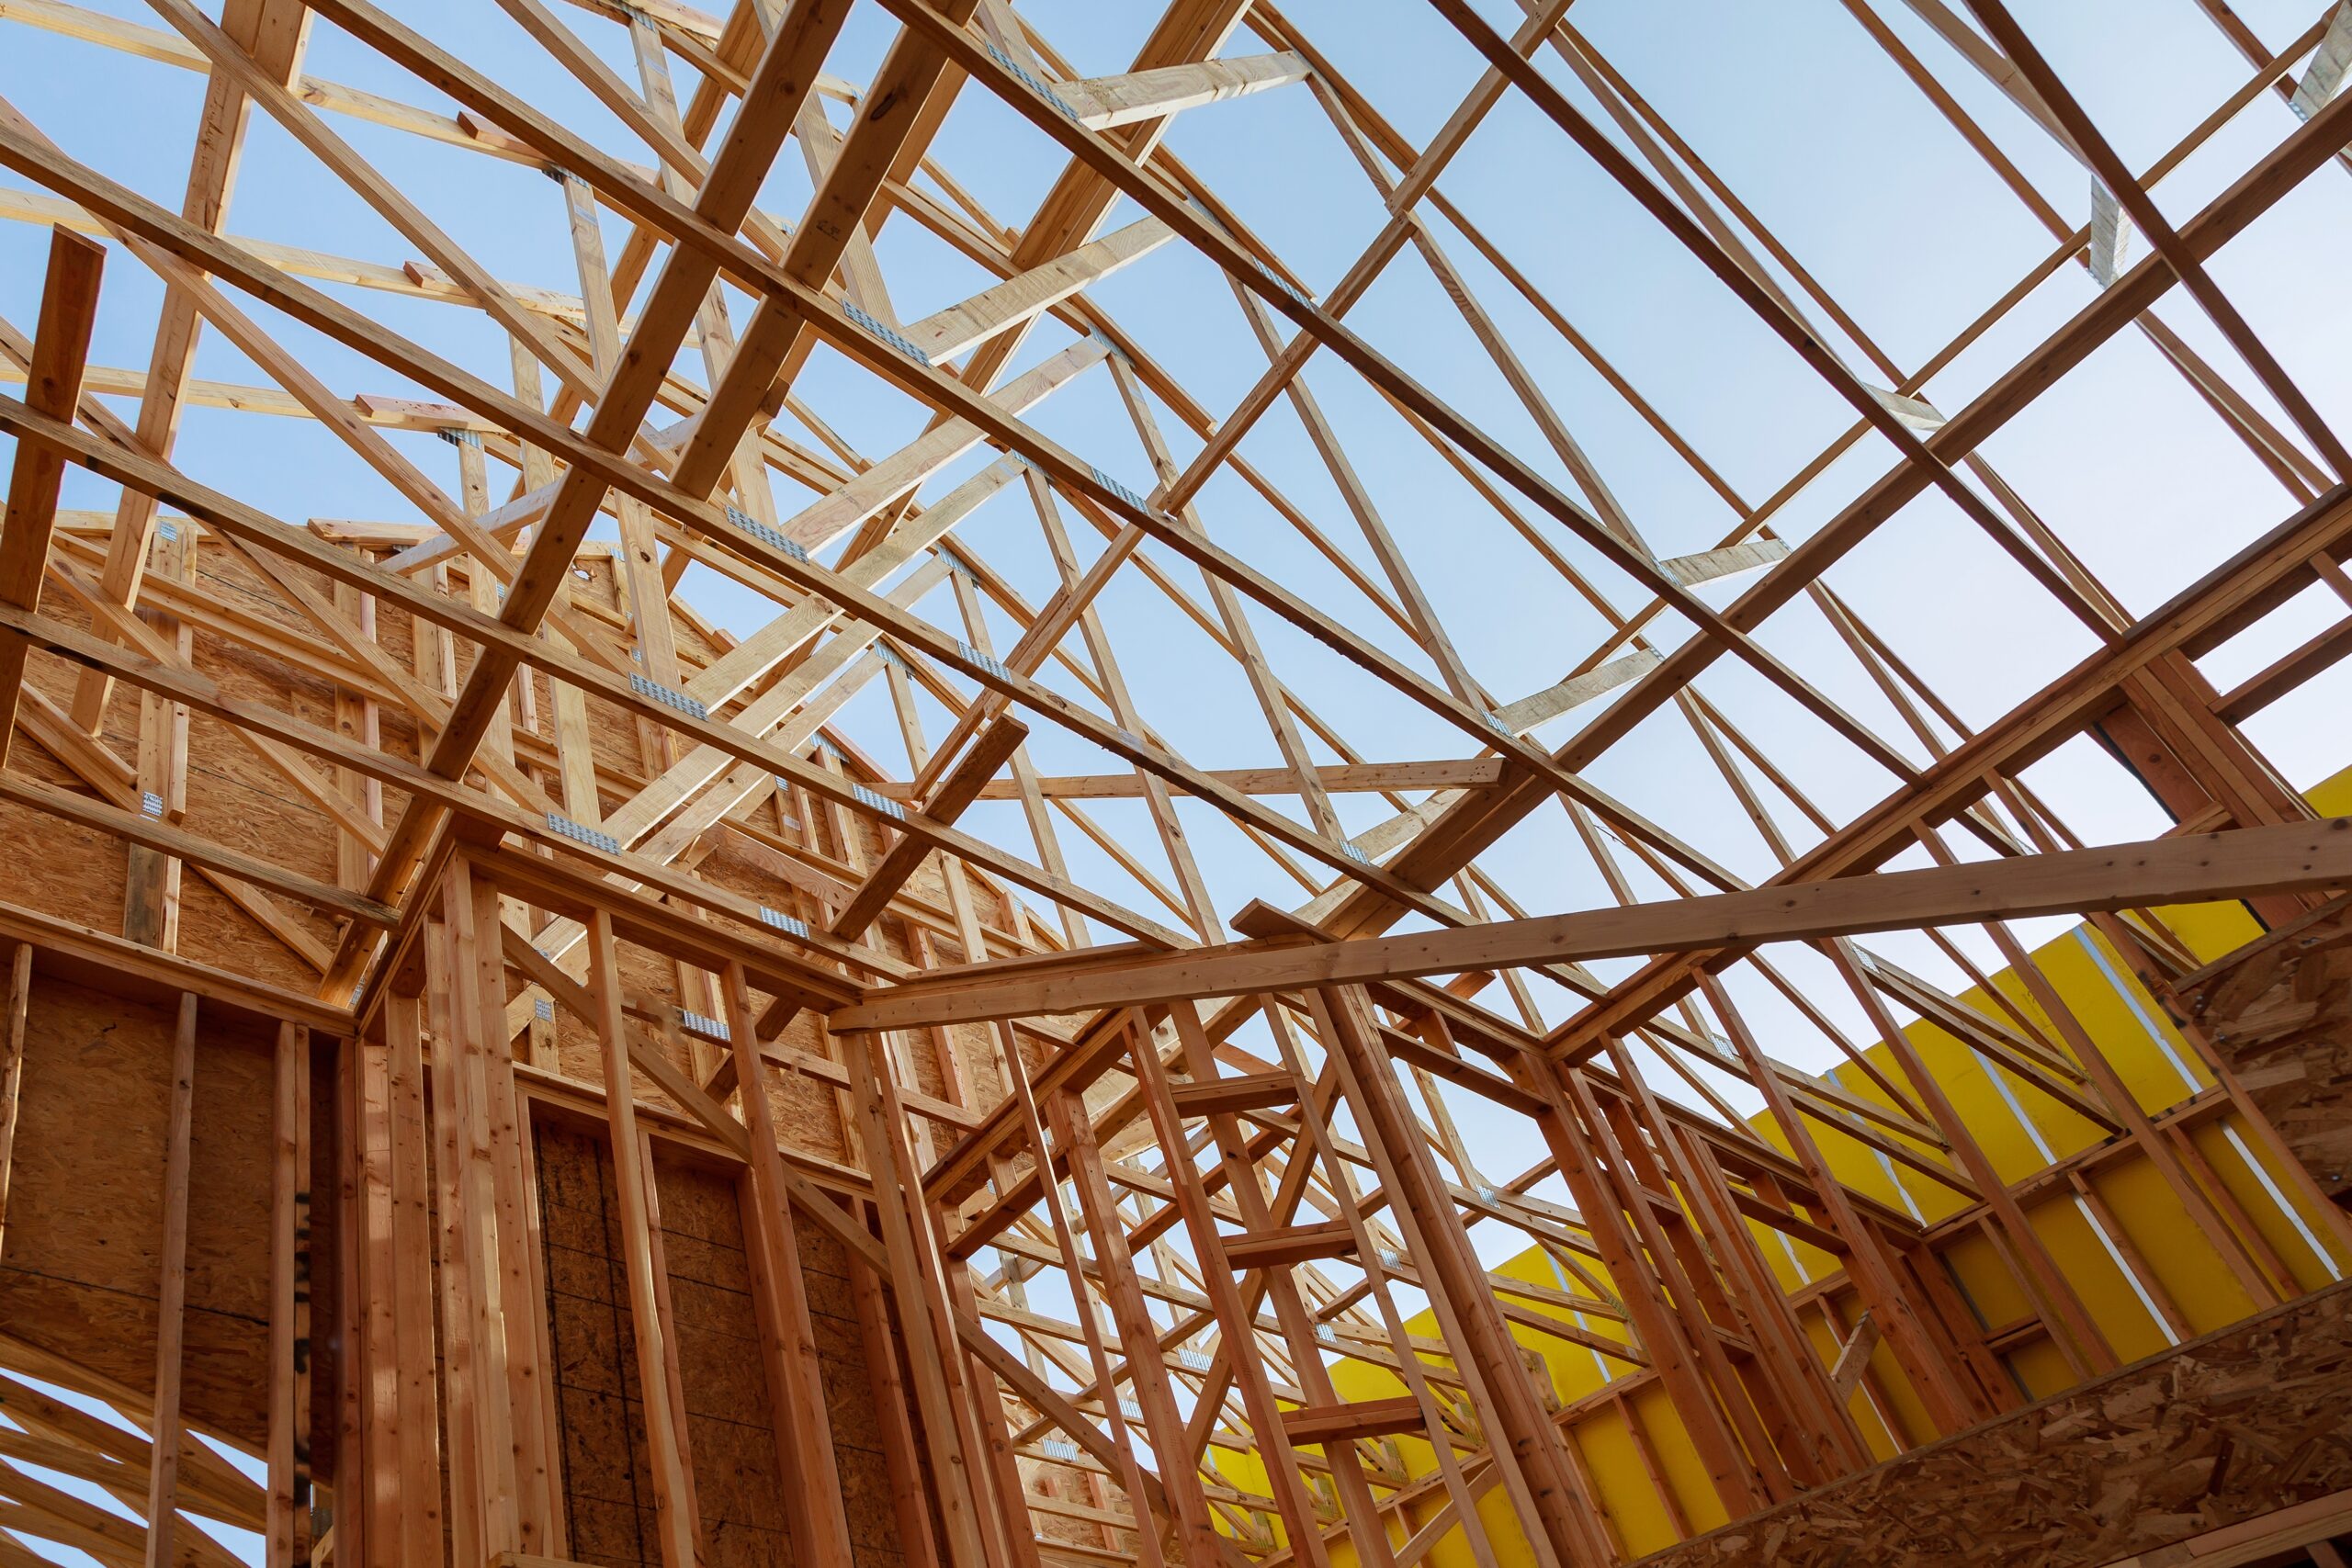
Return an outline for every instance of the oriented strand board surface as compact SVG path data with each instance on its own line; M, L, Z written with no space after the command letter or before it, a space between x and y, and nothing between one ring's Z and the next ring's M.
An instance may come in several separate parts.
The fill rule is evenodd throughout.
M1834 1486L1641 1560L1647 1568L1735 1568L1765 1562L1792 1568L1917 1568L1964 1562L1980 1568L2090 1568L2352 1485L2352 1284L2340 1284L1869 1471Z
M28 1011L21 1108L4 1252L0 1252L0 1319L12 1334L138 1390L153 1386L163 1210L162 1190L175 1012L36 974ZM194 1081L183 1400L187 1422L258 1448L265 1443L273 1043L258 1032L200 1013Z
M571 1558L582 1562L625 1568L661 1562L610 1156L604 1139L592 1134L542 1125L536 1134L547 1252L552 1347ZM699 1168L657 1159L656 1177L699 1518L710 1568L790 1563L768 1390L763 1368L734 1179ZM899 1568L870 1388L840 1255L803 1226L804 1262L854 1546L860 1568Z
M841 1244L805 1222L797 1232L824 1383L837 1465L855 1562L863 1568L900 1568L904 1562L882 1452L879 1421L848 1278L847 1255Z
M2341 1204L2352 1200L2352 906L2309 925L2289 929L2249 946L2213 971L2208 982L2191 987L2188 999L2265 1117L2276 1127L2288 1148L2330 1197Z
M335 878L334 823L215 719L196 714L188 730L187 809L180 825L199 837L329 883ZM17 850L9 899L111 932L121 931L126 859L123 842L112 835L9 803L0 807L0 843ZM300 991L314 984L317 971L241 909L202 875L190 869L183 876L178 952L191 958ZM334 687L310 671L204 633L195 637L193 665L230 697L262 703L331 729L334 724ZM300 623L253 570L223 549L200 549L195 588L220 604L285 631ZM133 688L117 685L100 744L129 766L136 763L141 698ZM86 793L86 784L36 740L13 753L10 766L52 784ZM53 657L37 656L28 665L27 683L61 706L70 705L79 671ZM336 929L332 921L288 897L275 900L287 921L331 949ZM87 614L70 595L52 592L43 601L43 614L86 628ZM386 726L386 749L413 754L413 738L396 722ZM388 805L394 809L406 798L393 792ZM305 762L322 780L324 768Z

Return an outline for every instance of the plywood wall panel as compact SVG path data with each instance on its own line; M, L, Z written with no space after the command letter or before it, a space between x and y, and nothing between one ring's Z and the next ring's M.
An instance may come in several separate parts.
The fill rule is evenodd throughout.
M2352 1284L2338 1284L1751 1517L1640 1560L1645 1568L1735 1568L1765 1562L1791 1568L1917 1568L1964 1562L1975 1568L2093 1568L2352 1485L2352 1424L2344 1415L2352 1393Z
M5 1253L0 1253L0 1318L10 1333L135 1389L153 1387L163 1211L162 1190L174 1010L36 975L28 1012L22 1095ZM184 1404L187 1421L257 1448L265 1439L267 1335L272 1081L271 1042L256 1030L199 1012L192 1121Z
M2188 987L2188 1000L2257 1107L2325 1194L2340 1204L2352 1204L2352 906L2340 906L2329 915L2252 944L2207 972L2208 978Z
M607 1145L593 1132L544 1124L537 1131L557 1397L572 1556L581 1562L621 1568L659 1562L633 1337ZM715 1568L786 1568L794 1561L782 1506L773 1409L763 1364L734 1175L659 1156L655 1173L695 1491L708 1562ZM856 1556L861 1568L896 1568L899 1562L869 1386L840 1251L803 1226L804 1265Z

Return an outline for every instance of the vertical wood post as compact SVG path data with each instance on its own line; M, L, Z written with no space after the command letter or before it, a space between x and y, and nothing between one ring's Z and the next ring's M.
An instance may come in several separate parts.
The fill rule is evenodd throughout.
M790 1189L768 1096L769 1072L759 1050L749 992L741 964L730 962L721 971L719 984L751 1153L746 1178L746 1233L768 1381L771 1386L782 1484L796 1552L803 1561L825 1568L851 1568L851 1547L824 1388L790 1201Z
M308 1028L282 1022L277 1032L274 1073L275 1097L271 1228L270 1384L267 1445L266 1568L289 1568L309 1559L311 1229L310 1046Z
M606 1089L605 1096L641 1398L655 1496L657 1532L663 1568L693 1568L702 1556L690 1514L684 1434L676 1429L669 1387L668 1321L660 1307L646 1189L651 1174L641 1168L616 942L610 914L599 908L588 919L589 987L597 1010Z
M900 1549L910 1568L940 1568L941 1558L923 1487L907 1383L900 1366L902 1348L891 1320L881 1276L855 1248L847 1251L849 1278L876 1418Z
M177 1488L182 1435L180 1415L189 1178L198 1002L193 993L181 994L173 1046L170 1095L165 1127L165 1157L155 1382L151 1432L152 1450L147 1505L146 1568L176 1568Z
M388 1379L396 1416L387 1444L401 1568L431 1568L441 1561L443 1530L440 1423L443 1393L433 1297L434 1224L424 1069L423 1002L417 995L404 994L396 979L385 998L389 1217L384 1244L389 1279L378 1281L390 1308Z
M993 1568L995 1562L980 1507L978 1467L973 1447L978 1436L964 1407L964 1359L956 1351L950 1309L919 1179L904 1142L904 1113L872 1033L847 1031L838 1036L860 1125L915 1388L949 1562L956 1568Z
M4 1008L0 1008L0 1254L4 1256L10 1179L21 1096L24 1042L31 979L32 944L19 941L11 953L7 991Z
M508 1374L508 1344L500 1255L501 1219L492 1171L487 1078L478 1043L483 1033L469 895L458 863L442 892L442 920L435 926L444 948L439 976L447 1029L436 1028L433 1066L436 1123L448 1171L442 1180L445 1201L451 1202L458 1316L463 1320L470 1354L469 1406L473 1433L471 1458L483 1554L521 1550L519 1437Z
M560 1491L557 1435L545 1426L547 1373L539 1357L548 1302L524 1177L528 1130L514 1083L506 1013L500 900L496 886L459 858L449 866L447 892L450 928L458 953L471 959L452 973L453 983L473 987L462 1043L468 1068L466 1082L477 1097L469 1116L477 1148L477 1189L492 1204L493 1247L486 1250L482 1268L494 1276L504 1385L485 1393L503 1397L511 1446L517 1551L546 1555L550 1546Z
M336 1222L335 1359L338 1387L335 1437L335 1482L331 1505L334 1556L347 1568L385 1568L381 1544L372 1522L372 1485L379 1440L371 1406L374 1359L368 1347L367 1289L371 1274L368 1257L364 1074L368 1054L362 1041L346 1039L340 1044L334 1083Z
M425 1518L403 1511L401 1456L409 1418L399 1399L407 1372L397 1344L396 1260L393 1242L397 1203L393 1170L390 1068L405 1013L413 1038L416 999L388 997L385 1029L390 1044L381 1047L355 1040L345 1058L355 1102L346 1145L356 1179L356 1201L347 1205L353 1269L344 1296L349 1305L344 1376L357 1392L357 1445L363 1467L339 1470L336 1553L368 1568L415 1568L405 1537L424 1528ZM435 1463L430 1521L437 1535L440 1517L438 1467ZM345 1528L364 1518L367 1556L354 1552L360 1538ZM426 1410L427 1422L437 1420L437 1410Z
M443 1388L444 1461L447 1477L447 1527L452 1554L459 1560L486 1558L484 1472L476 1407L481 1394L478 1336L470 1313L469 1218L460 1186L462 1116L455 1101L461 1075L454 1047L458 1028L446 925L429 919L425 928L427 1038L430 1093L431 1177Z

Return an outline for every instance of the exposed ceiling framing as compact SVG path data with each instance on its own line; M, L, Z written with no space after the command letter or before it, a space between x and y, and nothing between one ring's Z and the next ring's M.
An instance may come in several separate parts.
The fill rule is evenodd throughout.
M2199 1L2242 66L2235 90L2135 169L2001 0L1844 0L1922 122L1958 135L2049 242L1937 353L1906 363L1876 340L1628 80L1566 0L1431 0L1482 73L1417 145L1273 0L1172 0L1123 73L1087 78L1006 0L743 0L724 18L672 1L498 0L530 46L626 133L598 141L375 0L151 0L153 21L0 0L0 33L80 39L101 83L175 67L206 81L201 124L176 206L85 162L0 96L0 217L54 231L37 320L0 323L0 428L15 438L0 562L0 800L122 845L119 923L97 929L32 892L0 908L0 932L78 976L109 972L321 1037L375 1042L388 1104L435 1075L434 1120L480 1131L481 1188L451 1191L492 1222L454 1287L493 1292L523 1168L500 1164L525 1102L586 1110L609 1131L644 1387L665 1384L639 1120L741 1171L764 1303L807 1334L794 1228L820 1227L881 1282L910 1355L896 1497L933 1561L1025 1564L1496 1557L1478 1504L1496 1486L1537 1560L1581 1565L1625 1556L1569 1433L1580 1415L1661 1390L1724 1517L1786 1500L1871 1461L1849 1402L1876 1348L1925 1415L1898 1448L2001 1415L2000 1334L1962 1329L1932 1247L1962 1230L1988 1237L2076 1379L2120 1359L2026 1213L2104 1160L2137 1158L2260 1304L2296 1295L2267 1267L2186 1132L2267 1128L2211 1046L2177 1103L2148 1107L2011 922L2073 913L2167 1007L2204 958L2166 906L2239 899L2276 928L2352 884L2352 829L2316 815L2242 728L2352 653L2352 452L2215 277L2218 256L2294 193L2352 170L2351 6L2330 4L2274 51L2218 0ZM1849 423L1760 502L1728 478L1448 191L1505 104L1546 137L1535 155L1599 175ZM2273 485L2215 523L2232 553L2153 609L2133 610L1986 455L2054 387L2111 343L2132 342ZM1930 507L2087 650L2018 684L2030 694L1974 723L1839 589L1840 564ZM282 1496L53 1417L0 1444L0 1543L18 1529L107 1557L169 1551L174 1507L267 1529L293 1552ZM1354 264L1304 277L1171 145L1171 130L1274 93L1306 103L1363 186L1328 199L1376 216ZM1545 670L1481 671L1423 577L1436 551L1472 537L1528 554L1604 633ZM288 520L193 477L192 410L313 426L400 516ZM557 1444L483 1358L462 1552L564 1555L547 1455ZM407 247L364 258L240 236L230 220L252 127L266 122ZM1711 546L1620 503L1607 448L1537 367L1565 350L1736 522ZM1535 444L1496 434L1350 323L1398 273L1457 308L1477 368ZM792 1535L810 1562L849 1557L814 1352L770 1361ZM1956 1108L1904 1026L1945 1029L2002 1089L2090 1130L2020 1183ZM1186 389L1191 355L1129 331L1100 287L1164 276L1252 351L1228 407ZM1178 624L1230 680L1247 742L1187 755L1130 681ZM379 152L390 132L555 182L533 213L447 211ZM959 104L1008 110L1046 195L1009 223L959 184ZM2073 827L2027 776L2070 747L2176 825L2143 842ZM1614 763L1669 728L1728 806L1702 825L1603 785ZM703 1557L683 1412L648 1398L664 1568ZM1561 823L1611 906L1532 913L1512 834ZM1440 531L1373 476L1372 442L1407 435L1472 498ZM93 1522L6 1461L138 1477L151 1533ZM160 284L146 366L89 362L101 302L125 268ZM190 757L229 755L288 807L287 836L228 830ZM854 447L819 390L866 378L921 412L896 451ZM576 277L502 279L477 254L500 224L564 236ZM2229 690L2199 661L2333 595L2318 626ZM987 280L919 317L893 225ZM504 341L492 379L393 329L426 308ZM1525 1363L1529 1333L1605 1359L1599 1392L1565 1405ZM268 961L188 952L189 872ZM2165 188L2199 154L2267 129L2233 178L2192 208ZM840 1155L777 1124L777 1076L822 1087ZM1265 560L1221 506L1240 495L1316 561L1312 582ZM1510 1115L1544 1156L1490 1169L1466 1115ZM307 73L328 29L400 94ZM1806 1337L1838 1290L1867 1310L1826 1365ZM890 40L864 80L831 73L853 17ZM726 631L692 603L690 572L763 607ZM1554 1286L1490 1270L1498 1231L1550 1258ZM1785 1292L1761 1250L1801 1244L1838 1261ZM1311 502L1261 458L1266 431L1311 457ZM903 757L854 744L844 716L888 705ZM1829 634L1811 669L1774 650L1787 613ZM1390 1370L1402 1393L1350 1400L1329 1363ZM134 1416L179 1431L172 1353ZM1858 810L1806 790L1826 765L1869 781ZM1295 651L1310 641L1354 674L1387 722ZM2055 153L2087 177L2057 203L2028 172ZM1074 449L1047 430L1122 427L1118 455ZM216 337L264 378L195 376ZM2321 1202L2323 1260L2352 1256L2352 1227ZM766 210L779 165L813 192L803 210ZM969 542L1023 517L1024 564ZM63 506L65 475L115 487L110 507ZM1954 994L2005 968L2029 1005ZM414 1453L369 1454L389 1484L418 1482ZM1987 344L2023 346L1943 402ZM602 1055L584 1071L554 1043L584 1029ZM625 953L659 955L664 985L629 980Z

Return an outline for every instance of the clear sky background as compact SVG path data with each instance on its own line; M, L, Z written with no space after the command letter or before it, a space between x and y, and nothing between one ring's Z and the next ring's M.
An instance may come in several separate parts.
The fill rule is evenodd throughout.
M1906 373L1939 349L2048 254L2050 236L1835 0L1581 0L1569 17ZM1852 422L1849 407L1517 94L1492 113L1439 185L1751 503L1772 493ZM2150 611L2295 507L2138 333L2125 331L1984 446L1984 456L2136 615ZM1555 682L1604 640L1603 620L1345 367L1323 355L1306 374L1473 674L1505 702ZM1939 497L1917 500L1828 574L1829 582L1971 724L1988 722L2091 649L2091 637ZM1385 216L1371 186L1303 84L1183 114L1167 142L1317 292L1338 280ZM2249 67L2190 0L2018 0L2020 19L2129 164L2145 168L2247 79ZM12 23L0 24L0 93L77 159L176 209L204 88L198 74ZM2352 410L2351 322L2339 269L2352 234L2352 177L2324 168L2213 260L2212 272L2314 402L2341 426ZM1736 516L1441 219L1433 231L1659 556L1712 547ZM502 278L577 291L559 189L534 170L333 116L328 121ZM1280 761L1238 669L1129 569L1099 602L1144 717L1195 764L1229 769ZM403 502L314 423L193 409L175 454L184 470L281 516L417 520ZM1287 14L1410 141L1426 142L1480 75L1474 52L1419 0L1288 0ZM1175 243L1097 286L1091 296L1220 419L1266 363L1220 275ZM1572 494L1568 476L1419 259L1408 249L1350 319L1383 352ZM232 232L397 265L415 250L258 114L227 226ZM1611 750L1590 777L1747 879L1776 864L1671 707ZM1275 669L1372 760L1464 756L1469 740L1261 611L1252 617ZM1836 819L1883 797L1894 779L1733 660L1698 682ZM390 9L623 157L646 151L486 0L400 0ZM1250 491L1221 475L1198 503L1212 536L1425 675L1431 663ZM1024 224L1064 163L1044 135L984 92L967 89L933 151L1001 221ZM1894 0L1874 5L2070 223L2089 217L2090 176ZM1533 913L1611 901L1562 811L1545 807L1485 862ZM1917 761L1924 753L1817 613L1802 600L1766 624L1759 639ZM887 456L922 429L921 407L822 348L795 390L868 457ZM2078 742L2030 776L2088 840L2158 833L2163 814L2106 759ZM2068 265L1923 392L1955 411L2093 297L2088 276ZM2305 786L2346 763L2342 671L2317 680L2246 726L2293 784ZM1105 371L1095 369L1031 413L1033 423L1141 492L1151 473ZM1366 569L1378 569L1286 404L1256 429L1243 451ZM1020 8L1085 76L1125 70L1159 6L1030 0ZM2265 93L2157 190L2176 224L2197 212L2296 123ZM876 245L898 314L911 321L993 281L900 216ZM503 385L504 336L475 311L343 288L386 326ZM1221 911L1306 896L1206 807L1182 812ZM1035 604L1054 583L1034 516L1014 485L957 529ZM110 255L93 363L143 369L162 289L122 251ZM2203 662L2223 689L2342 614L2318 591ZM1895 460L1873 434L1778 513L1775 529L1801 540ZM254 311L341 394L430 395L261 306ZM433 91L321 23L308 72L447 113ZM0 223L0 314L28 331L37 311L46 234ZM2277 413L2188 298L2175 290L2157 312L2276 419ZM856 12L829 67L853 83L869 80L896 28L871 4ZM844 710L841 728L895 771L905 757L879 682ZM685 592L721 626L749 633L775 608L699 567ZM1779 1055L1818 1067L1830 1048L1769 997L1741 989ZM1498 1178L1536 1157L1532 1129L1460 1105ZM1624 612L1645 603L1640 590L1548 518L1542 533ZM2238 0L2237 11L2276 49L2315 19L2317 0ZM1139 909L1169 918L1105 857L1065 828L1075 874ZM1032 750L1046 773L1114 772L1109 755L1037 724ZM760 205L796 223L810 189L796 145L779 160ZM1139 802L1089 807L1156 869L1165 867ZM267 378L208 331L196 374L250 384ZM623 29L559 6L579 33L633 81ZM975 808L973 827L1026 855L1027 835L1010 803ZM452 491L455 455L427 435L390 438ZM1865 1037L1841 990L1799 953L1788 965ZM1924 942L1894 937L1879 945L1922 974L1954 977ZM1070 341L1050 321L1031 335L1015 373ZM1592 100L1549 51L1536 63L1596 120ZM74 474L66 505L112 506L111 487ZM1374 796L1340 797L1351 832L1388 814ZM924 487L935 499L991 457L984 448ZM1815 315L1815 327L1872 382L1864 355ZM1198 443L1164 408L1155 412L1182 460ZM133 0L93 0L95 8L158 27ZM1742 576L1698 591L1721 605L1755 580ZM921 607L943 626L958 624L944 588ZM1566 992L1538 987L1554 1021L1572 1010ZM924 728L935 741L951 716L925 699ZM1519 13L1489 0L1482 9L1508 33ZM813 499L778 479L785 515ZM1653 629L1670 647L1689 629L1669 616ZM1542 732L1555 746L1595 709ZM1814 835L1773 801L1801 849ZM1082 557L1101 542L1069 513ZM1226 54L1263 51L1244 27Z

